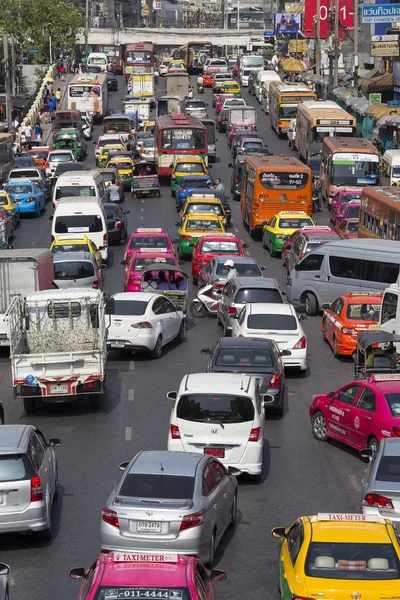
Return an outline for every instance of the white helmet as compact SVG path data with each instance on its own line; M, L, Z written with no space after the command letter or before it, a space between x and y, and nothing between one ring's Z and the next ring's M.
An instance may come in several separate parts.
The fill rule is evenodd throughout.
M225 267L232 267L232 268L234 267L234 263L232 259L228 259L224 264Z

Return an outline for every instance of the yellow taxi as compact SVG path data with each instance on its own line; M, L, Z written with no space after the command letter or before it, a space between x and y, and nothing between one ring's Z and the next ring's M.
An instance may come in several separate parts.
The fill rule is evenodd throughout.
M63 239L56 236L55 240L51 243L50 249L53 254L59 253L72 252L88 252L93 255L100 268L102 264L102 260L101 253L94 242L84 235L84 236L75 238L67 239Z
M152 134L154 134L155 128L155 121L149 121L144 124L143 129L144 132L149 132Z
M185 217L182 223L178 222L176 224L178 227L178 244L179 258L184 259L191 256L195 245L199 238L209 233L225 233L225 228L220 219L214 212L197 214L195 213L189 214Z
M185 63L182 61L178 61L174 60L172 61L171 61L168 67L168 73L186 72L186 70Z
M201 217L202 213L214 213L219 219L224 227L227 228L227 215L221 200L215 196L206 196L202 198L197 198L189 197L184 204L180 212L180 215L182 222L189 214Z
M176 159L171 176L171 193L172 197L175 197L178 185L182 178L191 175L198 176L207 175L207 167L205 161L201 158L188 156Z
M226 81L221 85L220 89L220 93L223 94L232 94L237 97L240 98L242 95L241 87L240 86L237 82L233 81Z
M133 159L126 156L114 156L106 163L106 168L115 168L119 172L121 179L122 184L124 188L129 190L131 189L133 173L134 165L135 164Z
M307 226L314 226L314 223L311 217L302 211L281 211L274 215L263 228L262 244L264 249L268 249L271 256L275 256L281 253L285 240L287 239L297 230Z
M400 547L393 524L389 518L363 514L321 513L316 515L299 517L289 528L275 527L271 532L274 537L279 539L279 587L282 600L310 600L318 598L333 600L374 600L392 598L399 598L400 560Z
M120 145L115 144L102 146L99 155L96 159L96 166L100 168L104 168L106 166L108 155L112 152L126 151L126 149L122 142Z
M1 190L0 195L0 206L8 212L10 213L15 229L19 225L20 221L20 209L18 203L14 201L10 194L9 194Z

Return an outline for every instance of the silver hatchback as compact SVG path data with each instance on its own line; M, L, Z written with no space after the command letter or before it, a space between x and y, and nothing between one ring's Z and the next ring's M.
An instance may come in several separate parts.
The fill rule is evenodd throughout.
M120 467L124 474L103 508L100 531L102 552L125 552L129 550L148 552L171 551L178 554L199 556L202 562L212 565L215 551L227 528L235 525L237 508L237 483L235 475L239 474L238 470L232 468L226 469L214 456L194 453L159 451L140 452L128 463L122 463Z
M54 273L54 282L59 289L76 287L81 288L103 289L104 277L102 271L106 268L106 264L99 267L93 255L88 252L69 252L64 253L60 252L53 255Z
M53 501L59 494L57 460L53 447L61 445L60 439L52 439L47 441L41 432L32 425L2 425L1 429L0 446L0 533L18 532L27 534L34 533L42 539L51 539L51 509Z

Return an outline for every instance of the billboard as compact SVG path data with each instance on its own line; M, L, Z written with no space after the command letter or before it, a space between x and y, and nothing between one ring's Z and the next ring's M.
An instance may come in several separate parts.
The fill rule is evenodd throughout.
M295 33L301 29L301 15L297 13L276 13L275 18L275 33Z
M315 38L314 23L314 17L316 16L317 0L308 0L305 2L304 25L304 34L307 35L309 29L311 38ZM343 27L352 28L353 26L353 0L339 0L339 25ZM331 3L330 0L320 0L320 35L321 39L326 39L328 35L329 25L329 8ZM341 39L343 39L343 32L340 32Z

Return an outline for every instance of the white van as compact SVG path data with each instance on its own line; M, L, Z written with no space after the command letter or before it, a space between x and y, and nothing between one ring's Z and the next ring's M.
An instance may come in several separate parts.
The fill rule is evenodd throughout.
M337 297L350 292L375 292L384 290L398 280L400 261L400 241L361 238L331 242L323 245L306 256L292 268L289 275L287 292L289 302L297 305L304 306L308 315L313 316L319 311L332 303Z
M260 71L257 76L255 86L255 95L260 104L262 103L263 93L262 93L264 82L268 82L266 88L269 92L269 81L280 81L281 79L278 73L274 71L270 70L268 71Z
M397 282L389 286L384 292L380 314L380 320L379 322L381 329L389 333L399 335L400 331L400 305L399 301L400 291L400 281L398 277Z
M98 52L94 52L89 54L87 61L87 65L91 65L92 66L94 65L100 67L103 72L107 71L109 62L108 59L107 54Z
M269 114L269 89L271 81L281 81L280 77L278 73L274 71L264 71L263 73L269 74L267 78L264 77L262 81L261 94L261 99L260 101L262 110L267 114ZM257 80L256 82L256 95L257 93Z
M99 172L95 171L85 171L75 172L71 171L62 174L58 179L53 189L53 209L56 209L58 203L61 198L72 197L79 197L83 199L90 198L97 198L99 203L108 201L109 195L103 178Z
M61 239L75 238L77 236L85 235L96 244L101 253L103 262L107 263L108 257L108 244L107 221L103 206L94 195L89 197L69 197L60 199L55 210L54 215L50 217L52 224L51 230L52 242L55 240L56 236Z
M392 149L385 152L382 158L381 166L382 170L382 181L381 185L386 186L396 185L400 180L400 150Z

